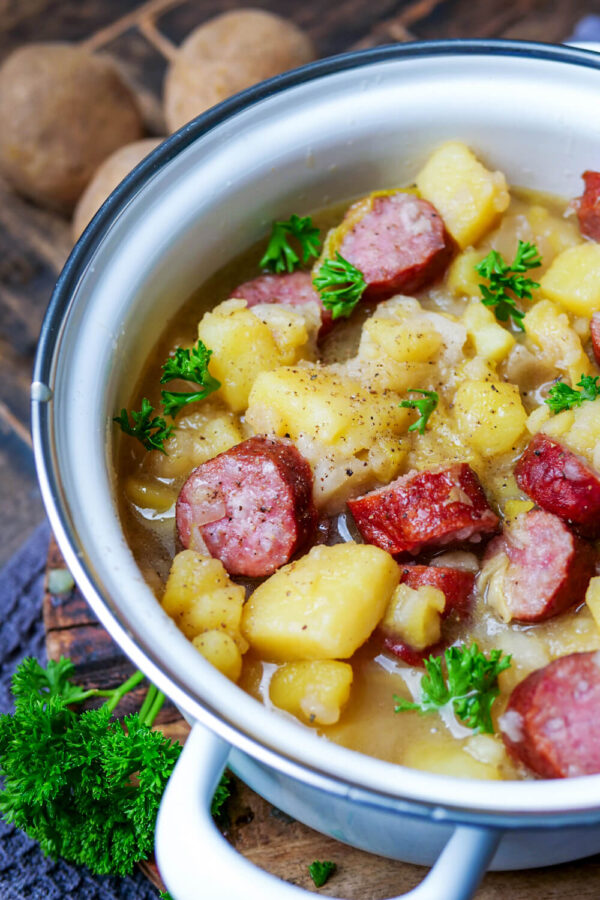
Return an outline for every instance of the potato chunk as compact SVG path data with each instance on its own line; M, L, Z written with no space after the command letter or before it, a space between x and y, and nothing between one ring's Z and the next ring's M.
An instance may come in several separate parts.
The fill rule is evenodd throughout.
M245 595L244 588L233 583L219 560L198 553L192 550L184 550L174 557L162 601L163 608L190 640L207 631L220 630L230 635L243 653L247 648L247 644L239 631Z
M547 298L558 303L572 314L589 317L600 308L600 244L593 242L587 242L567 249L558 255L540 281L541 291Z
M341 710L348 700L353 677L352 668L349 664L333 660L313 660L288 663L277 669L270 682L270 699L274 705L312 723L331 725L339 720Z
M485 254L479 250L467 249L456 257L451 264L448 271L446 282L448 289L456 296L462 296L479 298L481 296L479 285L483 280L474 267L481 262Z
M224 405L209 401L199 404L196 411L177 417L177 427L164 444L166 454L156 453L147 453L143 458L142 469L161 478L175 478L188 474L192 469L241 442L243 438L238 416L226 409Z
M408 411L398 407L399 397L391 392L375 393L353 379L317 366L301 367L282 367L259 375L251 391L246 421L258 432L291 437L294 441L304 434L312 435L325 446L335 447L348 456L369 447L383 434L401 434L408 428Z
M422 196L434 205L441 215L449 232L462 249L474 244L495 224L499 216L508 206L510 200L505 178L502 173L489 171L480 163L466 145L457 141L450 141L438 148L430 157L416 179L417 186Z
M478 300L473 300L468 306L463 315L462 320L473 343L477 355L486 361L497 363L507 357L515 344L515 339L509 331L498 323L493 313Z
M441 637L441 615L444 610L446 601L444 593L439 589L431 585L422 585L415 589L405 584L401 584L395 589L382 621L382 627L407 644L420 651L438 642Z
M173 507L177 499L177 495L174 489L161 483L130 475L125 482L125 492L129 500L141 509L152 509L158 514L167 512Z
M217 629L205 631L193 638L192 642L198 651L221 672L236 683L240 676L242 668L242 653L234 640L227 632Z
M437 744L416 741L408 745L401 762L407 766L413 768L461 778L466 778L500 780L501 775L497 764L485 763L473 758L468 745L463 748L459 745L454 746L447 743Z
M591 613L595 623L600 631L600 577L596 576L591 578L585 595L585 602Z
M253 383L260 373L274 369L283 364L297 361L302 355L303 348L308 344L309 336L302 316L287 307L279 307L276 323L272 319L273 330L247 307L245 300L232 299L225 301L203 316L198 328L198 336L213 353L209 365L211 373L222 383L218 393L233 411L238 412L245 410ZM290 323L289 338L283 339L282 334L283 329L282 320L286 316Z
M488 457L511 450L525 430L527 415L521 401L518 387L509 383L478 381L465 381L458 388L455 398L455 412L457 424L460 432L475 448L482 455Z
M574 386L583 374L588 374L590 370L590 362L583 349L580 338L570 324L567 315L555 304L548 300L541 300L529 309L523 320L528 342L538 349L538 359L542 362L546 361L568 375Z
M276 661L290 661L306 659L347 659L370 635L382 617L399 578L398 566L389 554L374 546L345 543L332 546L317 545L305 556L283 567L257 588L245 605L242 618L242 632L252 647L264 658Z

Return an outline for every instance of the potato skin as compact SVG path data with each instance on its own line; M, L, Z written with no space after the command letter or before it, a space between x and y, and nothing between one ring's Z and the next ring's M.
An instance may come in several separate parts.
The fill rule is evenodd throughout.
M219 15L191 32L181 46L167 73L164 88L164 110L168 129L174 131L205 110L235 93L282 72L312 61L316 56L312 42L294 23L263 10L253 9L239 9Z
M43 206L69 214L100 163L118 147L141 138L143 134L142 118L133 94L110 59L92 55L80 48L66 44L30 44L18 49L7 58L0 69L0 169L9 182L21 193Z
M148 138L131 143L119 148L101 163L79 199L74 213L72 229L73 239L76 241L107 198L133 168L147 156L162 140L158 138Z

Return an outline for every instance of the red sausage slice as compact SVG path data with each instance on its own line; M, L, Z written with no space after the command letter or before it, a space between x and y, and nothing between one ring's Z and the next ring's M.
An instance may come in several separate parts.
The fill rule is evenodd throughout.
M408 565L401 567L400 581L415 589L422 585L431 585L441 590L445 594L446 604L442 615L445 619L450 613L456 613L462 616L469 614L471 597L475 580L474 573L466 570L451 567L416 565Z
M292 442L261 437L252 437L194 469L181 489L176 506L176 520L179 537L184 547L201 550L206 547L212 556L221 560L229 573L250 576L269 576L311 538L317 525L317 513L312 500L312 471Z
M577 213L581 234L591 238L596 241L600 241L600 173L593 171L585 171L582 176L584 183L584 193L577 203Z
M518 516L504 527L503 534L490 542L484 558L484 573L486 565L493 565L501 553L507 557L508 563L502 582L503 611L510 615L510 619L525 623L543 621L583 601L588 584L595 571L595 553L591 545L576 537L559 517L536 509Z
M472 593L475 580L474 573L461 569L439 566L408 565L401 567L400 581L415 589L422 585L431 585L441 590L445 594L446 603L442 615L444 619L453 614L461 617L469 615ZM400 640L395 635L383 633L383 647L394 655L413 666L421 666L430 655L440 655L446 647L444 640L422 650L418 650Z
M292 273L262 275L250 281L242 283L231 293L230 297L245 299L249 307L261 304L279 303L294 307L299 306L311 301L317 304L321 312L322 325L318 335L320 339L331 329L333 321L331 311L323 307L320 296L313 287L311 272L297 271Z
M532 440L519 460L515 469L515 475L519 487L543 509L560 517L584 537L595 538L600 537L600 476L585 462L557 441L538 432Z
M600 312L595 312L592 316L590 324L591 338L593 353L597 364L600 366Z
M600 652L594 651L565 656L532 673L516 686L512 693L506 710L499 720L503 740L510 753L541 777L549 778L566 777L600 773Z
M397 479L387 486L347 502L357 526L365 541L376 545L393 554L407 553L416 554L424 547L440 547L452 543L467 541L480 542L482 534L490 534L497 530L498 518L490 508L478 478L467 463L457 463L445 469L410 473Z
M398 293L410 293L426 285L441 274L449 262L453 252L453 243L437 210L427 201L408 193L399 192L376 197L367 204L363 200L349 209L347 217L354 219L361 204L365 205L367 211L350 229L341 242L339 253L363 273L368 286L363 296L367 300L381 300Z

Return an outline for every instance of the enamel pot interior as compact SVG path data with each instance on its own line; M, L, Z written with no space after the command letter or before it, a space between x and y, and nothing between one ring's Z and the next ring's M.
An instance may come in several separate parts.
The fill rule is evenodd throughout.
M498 42L455 42L388 47L327 60L275 79L225 103L191 123L155 151L111 196L77 245L59 281L43 327L33 389L33 430L41 486L50 520L69 565L94 611L124 650L190 717L204 722L244 752L286 774L339 795L358 792L411 809L446 808L460 818L495 816L508 823L546 822L553 813L563 822L600 821L600 775L548 784L536 782L482 784L405 769L324 742L307 729L264 708L208 665L166 616L140 574L123 537L116 509L111 417L128 402L141 368L163 327L191 293L209 275L267 231L271 221L385 187L410 183L428 153L444 139L461 138L492 168L502 169L510 183L570 196L580 193L580 173L595 162L600 141L600 117L594 114L600 93L600 70L594 54L585 51Z

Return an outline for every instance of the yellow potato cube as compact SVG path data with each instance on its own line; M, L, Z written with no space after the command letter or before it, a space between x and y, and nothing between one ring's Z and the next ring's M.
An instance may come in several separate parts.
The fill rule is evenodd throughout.
M505 519L509 519L514 518L519 515L533 509L534 505L532 501L526 500L511 499L506 501L503 512Z
M600 398L593 401L586 401L578 408L560 413L555 419L565 416L568 426L564 430L564 441L568 447L577 453L585 457L595 465L595 455L600 444ZM547 432L547 426L544 426L543 431Z
M479 287L479 283L485 283L480 274L474 268L481 262L485 254L478 250L468 249L461 253L454 259L449 268L446 280L446 286L456 296L474 297L479 298L481 294Z
M398 566L389 554L375 546L346 543L330 546L320 545L312 548L307 555L283 567L259 586L249 598L243 610L242 631L252 648L264 658L275 661L290 661L306 659L342 659L350 657L370 635L382 617L399 578Z
M425 362L435 355L442 343L442 336L426 321L417 319L413 320L407 319L401 322L394 322L393 319L374 316L366 321L363 327L363 334L368 335L373 348L379 354L384 353L392 359L399 362Z
M586 242L565 250L557 256L548 270L540 280L541 292L549 299L559 304L571 313L590 318L595 311L600 310L600 244L593 242Z
M177 428L164 444L166 454L150 453L145 455L142 465L143 470L164 478L175 478L189 474L192 469L241 442L244 438L240 425L238 416L222 406L209 403L201 404L195 412L179 416L177 420Z
M134 476L129 476L125 482L125 492L129 500L141 509L151 509L163 514L173 507L177 499L177 492L172 488L159 482L150 481Z
M439 589L431 585L422 585L415 589L400 583L393 593L381 623L382 627L407 644L418 650L422 650L438 642L441 637L441 618L446 602L444 593Z
M210 663L232 681L237 682L240 676L242 668L242 655L238 646L230 635L226 631L212 629L204 632L193 638L192 642L194 646Z
M437 744L414 741L408 744L402 759L402 764L411 768L462 778L499 780L501 776L498 765L480 762L472 756L467 747L463 748L459 745L453 745L448 742Z
M591 577L585 596L585 600L586 604L589 609L598 628L600 630L600 576Z
M567 315L549 300L541 300L529 309L523 320L528 342L541 350L541 362L546 361L568 375L572 384L576 384L582 374L588 374L590 370L590 361L583 349L580 338L570 325Z
M271 680L269 690L271 702L276 706L311 723L330 725L338 722L343 706L348 702L353 676L352 668L349 664L333 660L315 660L288 663L277 669Z
M469 305L461 318L474 345L477 356L487 361L496 363L507 357L515 344L515 339L509 331L498 323L492 311L486 307L478 300L474 300Z
M244 587L232 583L221 561L190 550L184 550L174 557L162 601L163 608L185 635L191 639L206 631L217 629L229 633L243 653L248 647L240 632L240 625L245 597Z
M565 410L552 416L541 426L540 431L546 434L557 437L564 435L570 429L574 422L574 414L572 410Z
M389 484L399 473L401 467L406 458L407 452L406 446L396 438L383 437L378 438L368 452L368 462L371 469L379 481Z
M505 177L502 173L489 171L478 161L470 149L463 143L451 140L438 148L430 157L415 180L421 195L435 206L441 215L449 232L462 249L475 244L497 221L501 213L507 209L510 200Z
M551 411L547 404L542 404L531 412L527 420L526 427L531 434L536 434L551 417Z
M213 353L209 366L211 374L222 383L218 393L233 411L240 412L246 409L249 393L256 378L260 373L276 368L284 362L295 362L302 354L302 345L289 346L282 352L271 329L247 308L245 300L231 299L225 301L203 316L198 327L198 336ZM307 341L308 337L305 327L304 334Z
M494 383L482 381L464 381L456 391L454 408L459 431L485 458L513 449L525 429L527 415L521 401L518 387L509 383Z
M251 391L246 420L257 433L271 433L279 436L288 435L294 440L304 434L312 435L325 446L335 446L347 456L370 447L382 433L398 435L406 431L408 424L408 410L399 408L399 396L390 392L374 393L355 380L315 366L297 367L283 367L259 375Z
M251 308L252 314L259 318L270 329L280 354L280 364L285 365L292 364L298 360L308 341L308 333L306 321L303 315L287 306L277 303L271 304L259 304ZM315 337L321 323L321 317L319 308L315 300L313 311L312 324Z

